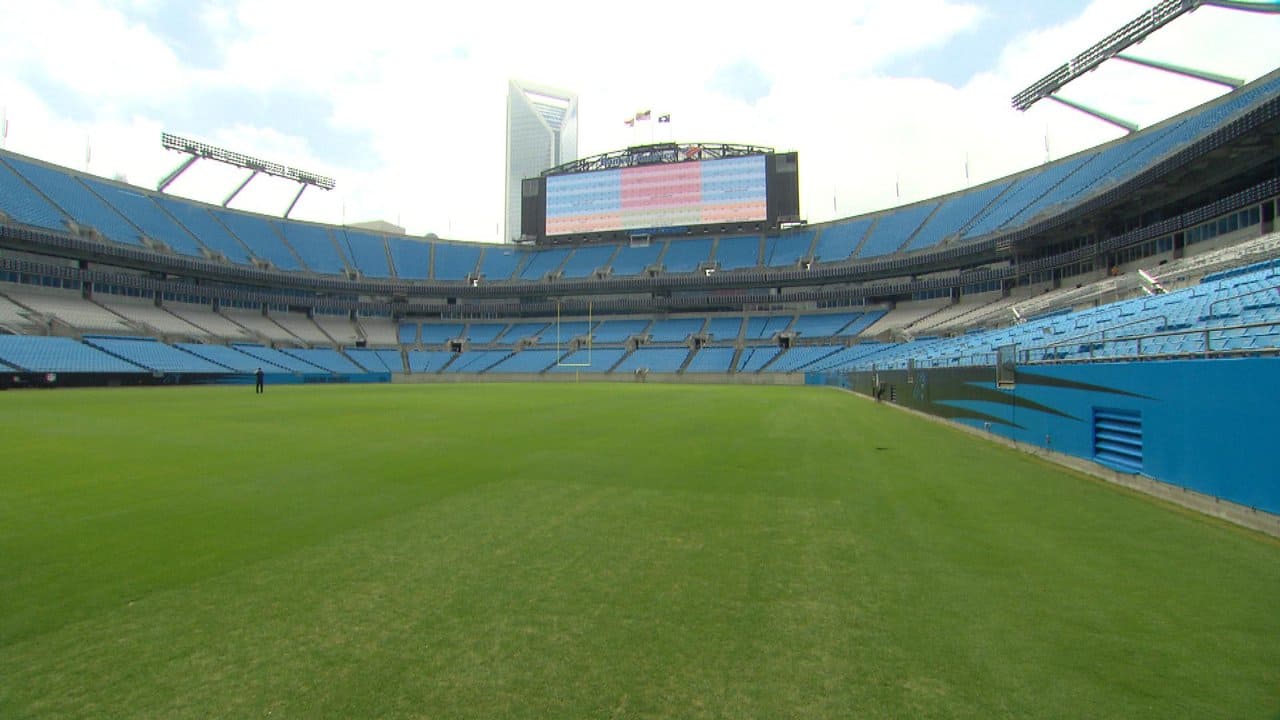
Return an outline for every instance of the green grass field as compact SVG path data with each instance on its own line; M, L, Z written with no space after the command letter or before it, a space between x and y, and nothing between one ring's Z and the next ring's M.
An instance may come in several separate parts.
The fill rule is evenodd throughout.
M0 401L0 718L1033 718L1276 718L1280 707L1280 543L1129 493L935 424L825 388L521 385L271 387L259 398L247 387L8 392Z

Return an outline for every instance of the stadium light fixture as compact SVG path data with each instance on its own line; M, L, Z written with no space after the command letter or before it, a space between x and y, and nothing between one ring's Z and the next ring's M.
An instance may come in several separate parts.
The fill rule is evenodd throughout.
M1154 69L1231 87L1239 87L1242 83L1239 79L1175 65L1128 56L1122 53L1183 15L1204 6L1267 14L1280 14L1280 2L1249 2L1242 0L1164 0L1013 96L1011 106L1020 111L1026 110L1042 99L1053 99L1106 121L1124 127L1128 124L1084 106L1055 97L1056 93L1068 84L1113 58Z
M332 178L308 171L265 160L168 133L162 132L161 141L164 148L184 153L190 156L159 182L157 190L162 192L199 159L203 158L250 170L250 174L221 202L224 208L259 174L263 174L299 182L300 188L282 217L287 218L294 208L307 187L314 186L326 190L332 190L336 184Z

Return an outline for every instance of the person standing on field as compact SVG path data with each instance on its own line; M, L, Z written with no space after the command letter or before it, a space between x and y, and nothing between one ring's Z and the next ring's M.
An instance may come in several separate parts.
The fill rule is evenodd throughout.
M263 370L260 366L255 373L256 385L255 394L262 394L264 391L264 383L265 375Z

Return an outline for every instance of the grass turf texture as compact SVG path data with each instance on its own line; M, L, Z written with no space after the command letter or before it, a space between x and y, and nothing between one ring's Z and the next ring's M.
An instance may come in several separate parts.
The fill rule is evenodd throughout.
M287 388L181 388L4 393L0 398L0 717L594 718L1275 717L1280 704L1280 544L1077 476L941 426L826 389L588 385L474 385Z

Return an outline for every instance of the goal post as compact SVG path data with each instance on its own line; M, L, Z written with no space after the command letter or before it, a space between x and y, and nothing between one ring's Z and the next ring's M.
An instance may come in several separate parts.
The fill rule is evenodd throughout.
M593 323L593 303L588 302L588 317L585 349L586 353L585 362L573 362L569 363L563 362L564 354L564 347L573 337L562 338L562 301L556 300L556 319L555 323L556 343L556 363L557 367L587 368L592 367Z

